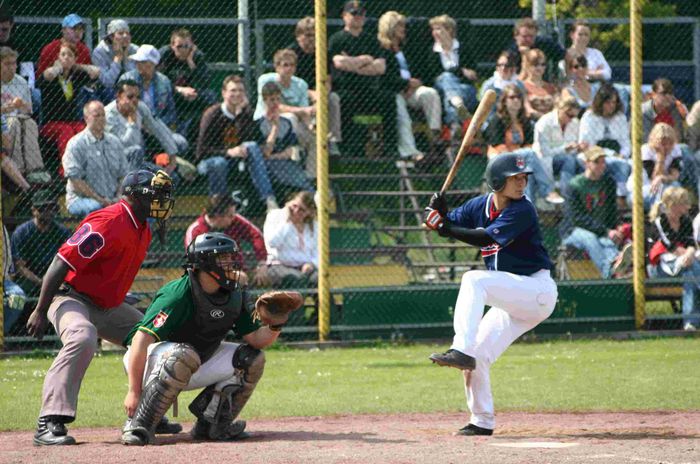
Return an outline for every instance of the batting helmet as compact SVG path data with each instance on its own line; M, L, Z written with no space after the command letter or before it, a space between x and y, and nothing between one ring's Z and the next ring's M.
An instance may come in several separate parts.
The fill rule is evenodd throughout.
M494 156L488 163L485 172L486 183L492 191L497 192L504 188L507 178L516 175L524 173L529 175L533 172L530 168L526 166L525 158L522 154L514 153L505 153Z
M235 240L222 233L212 232L199 235L188 244L186 258L187 263L186 267L201 270L209 274L222 287L227 290L235 290L238 284L240 267L242 259L239 248Z
M170 217L174 204L174 200L172 196L172 181L169 175L164 171L160 170L155 173L145 170L136 170L128 173L125 177L122 183L122 190L123 194L129 196L134 200L138 207L144 211L150 217L161 220L166 220Z

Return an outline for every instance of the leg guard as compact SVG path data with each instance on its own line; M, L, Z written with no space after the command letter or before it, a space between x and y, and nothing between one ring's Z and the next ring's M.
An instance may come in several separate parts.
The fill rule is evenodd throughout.
M231 413L233 420L237 417L249 399L257 385L264 372L265 358L264 353L247 345L241 345L238 350L234 353L233 360L233 365L235 368L243 371L243 384L241 388L235 392L231 399Z
M181 343L175 345L172 350L164 354L159 372L144 388L134 416L124 429L121 442L128 445L144 445L153 441L155 428L165 413L188 383L192 375L199 369L201 362L197 352L188 344Z

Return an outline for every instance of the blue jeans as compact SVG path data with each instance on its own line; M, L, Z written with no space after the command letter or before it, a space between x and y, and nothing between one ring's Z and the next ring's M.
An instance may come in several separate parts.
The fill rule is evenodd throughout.
M562 241L563 245L568 246L585 251L598 269L603 279L607 279L610 277L612 264L619 253L617 247L614 242L607 237L597 235L589 230L578 227L575 227L570 234Z
M68 212L72 215L80 217L84 217L88 214L92 212L102 208L102 205L98 201L91 198L86 198L80 197L74 201L67 206Z
M553 172L554 176L559 176L560 193L565 197L568 197L570 192L570 182L573 177L575 177L578 172L581 172L576 156L571 154L559 154L552 157Z
M529 177L525 192L527 197L534 202L537 197L545 198L554 188L553 181L545 169L536 153L531 148L522 148L512 152L522 155L525 159L526 166L530 168L534 172Z
M9 335L12 327L22 313L26 299L25 293L21 287L9 279L4 279L4 295L3 302L4 334Z
M694 260L691 266L681 271L679 275L687 280L683 284L682 307L683 320L684 324L690 323L696 326L700 325L700 312L699 303L695 296L700 289L700 262ZM665 273L661 266L650 266L650 275L653 277L672 277Z
M605 159L607 172L609 172L612 178L615 180L617 189L616 192L617 196L626 197L628 193L626 185L627 180L631 173L631 165L627 160L608 156Z
M450 103L450 99L456 96L461 97L465 105L470 112L474 112L477 106L477 93L475 88L468 84L463 83L458 76L451 72L444 72L435 79L435 88L440 92L443 101L444 119L447 124L460 123L455 107Z
M680 180L681 184L692 192L700 193L700 150L694 153L687 144L680 144L682 155L682 166Z

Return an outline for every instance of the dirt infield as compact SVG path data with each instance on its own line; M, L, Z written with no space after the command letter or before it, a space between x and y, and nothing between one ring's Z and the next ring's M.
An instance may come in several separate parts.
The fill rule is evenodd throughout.
M31 432L0 433L0 463L36 462L57 463L113 463L136 462L158 463L231 462L260 463L500 463L661 463L665 464L700 463L700 411L695 412L551 414L502 413L498 416L499 426L494 436L471 438L453 436L452 432L465 424L465 414L439 414L363 415L255 420L247 423L252 438L234 443L205 443L192 441L187 434L158 437L158 445L144 448L125 447L119 443L119 432L115 429L71 429L79 445L52 449L31 446Z

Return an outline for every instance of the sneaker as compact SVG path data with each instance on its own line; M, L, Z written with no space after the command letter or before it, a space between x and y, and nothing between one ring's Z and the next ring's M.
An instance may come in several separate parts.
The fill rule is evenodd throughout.
M537 198L535 201L535 206L537 210L542 211L553 211L556 209L555 208L554 204L550 203L543 198Z
M429 359L438 365L452 367L462 370L474 370L476 367L476 359L470 356L453 349L449 349L444 353L434 353L429 356Z
M689 322L686 322L683 328L684 331L696 331L697 329L697 327L693 324Z
M611 270L611 274L619 278L623 278L627 276L632 269L633 261L633 252L632 243L627 243L629 244L625 245L614 261Z
M465 121L471 117L471 115L469 111L464 104L465 103L461 103L457 105L454 105L456 110L457 116L459 118L460 122L464 122Z
M328 148L329 156L341 156L341 152L339 148L338 143L335 141L329 141L328 144Z
M161 420L158 424L155 429L155 434L176 434L182 431L183 427L178 423L172 422L166 417L168 416L163 416Z
M266 199L266 204L267 210L268 212L275 209L279 209L279 206L274 197L271 196Z
M558 205L562 204L566 201L565 200L559 193L555 191L551 191L546 197L545 200L549 203L554 205Z
M75 439L67 434L67 429L64 423L56 416L45 416L38 419L37 430L33 438L33 444L37 446L69 445L73 445L76 443Z
M145 428L141 427L137 427L127 430L123 431L121 438L121 443L128 446L146 446L149 442L149 436L148 432Z
M493 430L480 427L472 424L468 424L468 425L458 430L454 435L469 436L475 436L479 435L484 436L490 436L493 434Z

